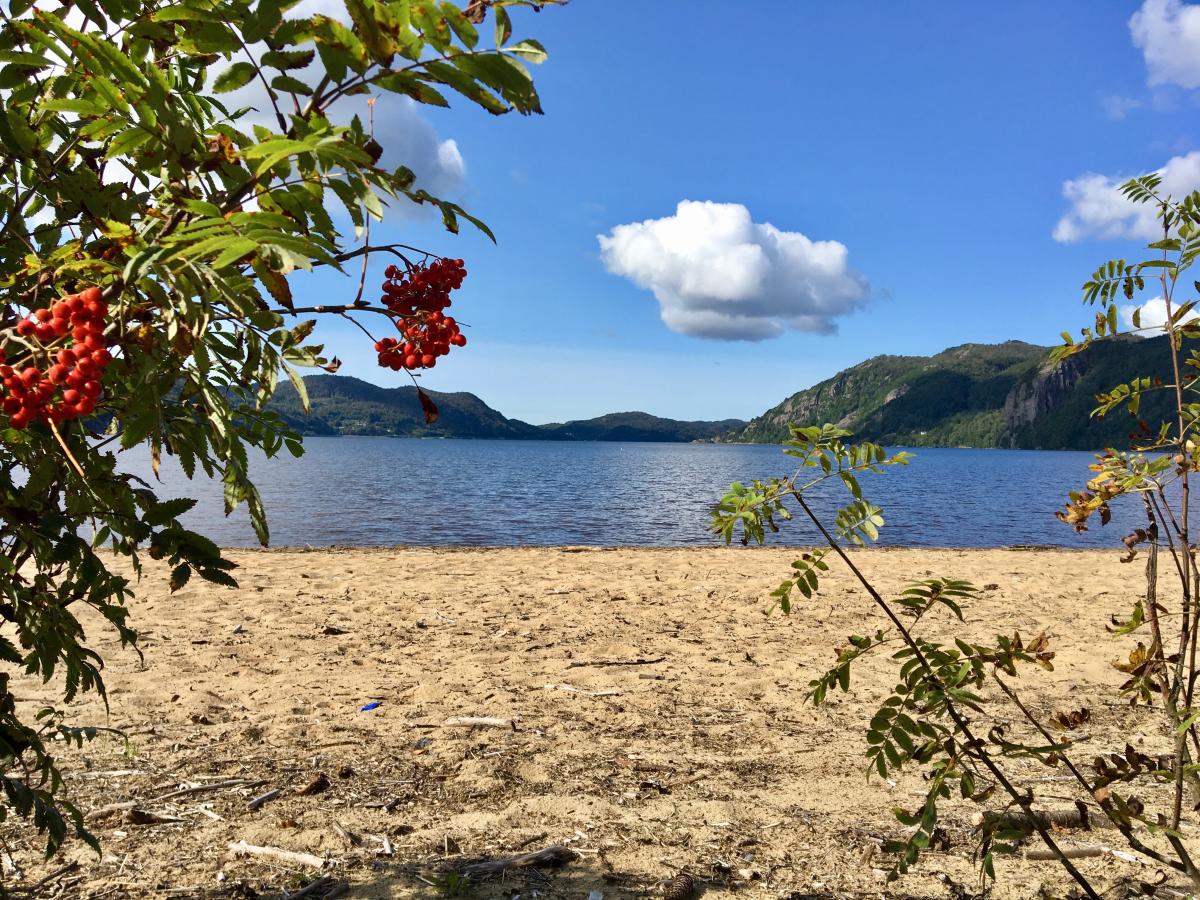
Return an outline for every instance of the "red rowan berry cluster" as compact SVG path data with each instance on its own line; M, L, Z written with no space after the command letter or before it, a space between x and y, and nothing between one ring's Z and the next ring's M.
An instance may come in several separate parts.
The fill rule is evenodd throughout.
M427 313L440 312L451 305L450 292L460 287L467 273L461 259L439 258L430 263L412 267L406 271L390 265L385 271L386 279L382 286L383 294L382 303L395 314L405 317L423 312Z
M453 318L445 316L440 312L433 312L420 321L408 323L401 321L396 323L406 340L402 343L396 339L386 338L376 342L380 365L397 371L401 369L431 368L435 366L437 358L447 354L451 346L464 347L468 341Z
M34 421L61 422L91 414L102 391L101 380L105 369L112 360L104 334L108 306L98 288L91 287L78 294L66 297L49 307L36 310L16 325L16 334L40 345L46 361L45 369L31 364L18 370L6 363L0 364L0 383L3 387L0 405L13 427L23 429Z
M466 274L462 259L439 259L404 271L390 265L385 273L383 304L397 317L396 324L403 339L385 338L376 343L379 365L396 371L435 367L437 358L448 353L451 346L465 347L467 341L454 318L444 314L443 310L451 305L450 292L460 287Z

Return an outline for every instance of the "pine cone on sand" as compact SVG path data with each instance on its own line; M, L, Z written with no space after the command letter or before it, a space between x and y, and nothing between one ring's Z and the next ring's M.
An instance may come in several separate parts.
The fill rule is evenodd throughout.
M679 873L667 885L664 891L664 900L690 900L695 890L695 881L693 877L685 873Z

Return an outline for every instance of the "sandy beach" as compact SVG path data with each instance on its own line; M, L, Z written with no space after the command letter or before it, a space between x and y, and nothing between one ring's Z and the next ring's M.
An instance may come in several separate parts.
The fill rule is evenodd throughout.
M910 874L888 889L879 841L905 836L890 809L913 806L924 794L917 769L895 783L866 777L864 727L892 678L883 659L856 670L851 691L818 708L803 703L807 683L832 662L834 645L883 623L864 592L836 562L821 594L791 617L763 614L794 550L562 549L237 551L239 590L193 583L170 596L163 572L150 571L131 607L145 659L118 649L96 623L89 626L108 659L109 715L95 698L71 706L75 722L122 728L128 741L108 735L61 756L67 784L105 845L103 858L73 843L60 861L40 863L37 843L11 824L2 833L22 874L5 876L14 885L34 882L70 859L82 865L60 877L62 897L284 896L324 873L356 897L453 896L447 868L564 843L579 856L559 868L512 871L502 879L472 879L472 897L661 896L663 882L682 870L704 878L706 895L759 897L892 896L951 897L978 890L968 802L946 804L943 842ZM1135 642L1104 633L1111 614L1125 614L1137 595L1140 566L1122 567L1116 551L869 550L854 557L883 590L895 592L909 580L938 576L965 578L988 588L967 614L966 633L988 638L995 622L1030 637L1045 629L1057 654L1054 673L1026 672L1018 682L1034 707L1045 712L1090 708L1085 759L1130 743L1149 753L1167 746L1156 717L1114 701L1123 676L1110 665ZM1043 881L1060 890L1068 884L1055 864L1005 858L996 897L1034 896ZM237 841L329 858L327 868L230 854L227 845ZM1075 795L1058 771L1015 762L1018 777L1068 804ZM1109 859L1084 859L1080 865L1103 882L1151 871ZM23 681L14 688L24 704L55 701L57 686ZM447 724L459 716L504 720L498 725ZM251 810L247 801L275 789L281 793ZM1066 834L1064 844L1095 842L1095 835Z

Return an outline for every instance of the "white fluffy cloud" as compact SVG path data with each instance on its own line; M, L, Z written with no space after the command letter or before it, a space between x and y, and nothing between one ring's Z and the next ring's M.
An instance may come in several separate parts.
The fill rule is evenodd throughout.
M1175 84L1187 88L1200 88L1200 4L1185 3L1180 0L1146 0L1128 22L1133 42L1143 53L1148 71L1149 85Z
M617 226L607 235L598 235L603 262L609 271L653 292L659 303L663 322L675 332L711 339L757 341L777 336L788 328L826 334L835 331L835 319L864 304L870 291L866 278L847 267L847 246L835 241L813 241L801 233L782 231L770 224L756 224L742 204L686 201L680 202L673 216Z
M1120 193L1119 186L1128 179L1089 173L1064 183L1063 193L1071 208L1058 222L1053 232L1054 238L1061 242L1071 242L1089 238L1112 239L1153 239L1162 233L1153 204L1133 204ZM1200 188L1200 150L1174 157L1157 172L1163 178L1161 190L1178 197Z
M1141 304L1140 327L1144 329L1153 329L1164 328L1166 321L1166 305L1164 299L1160 296ZM1131 329L1134 327L1132 319L1133 313L1139 308L1139 304L1120 306L1121 317L1126 327ZM1200 312L1193 310L1184 317L1183 321L1193 321L1200 317ZM1177 311L1179 304L1175 304L1173 308Z

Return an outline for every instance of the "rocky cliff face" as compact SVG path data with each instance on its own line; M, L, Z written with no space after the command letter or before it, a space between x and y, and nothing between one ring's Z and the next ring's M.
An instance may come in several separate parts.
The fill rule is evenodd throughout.
M1047 415L1062 403L1088 371L1087 353L1078 353L1059 362L1044 364L1030 377L1017 382L1006 397L1003 410L1004 426L999 443L1003 447L1017 447L1016 437L1020 429L1033 424L1038 418Z

